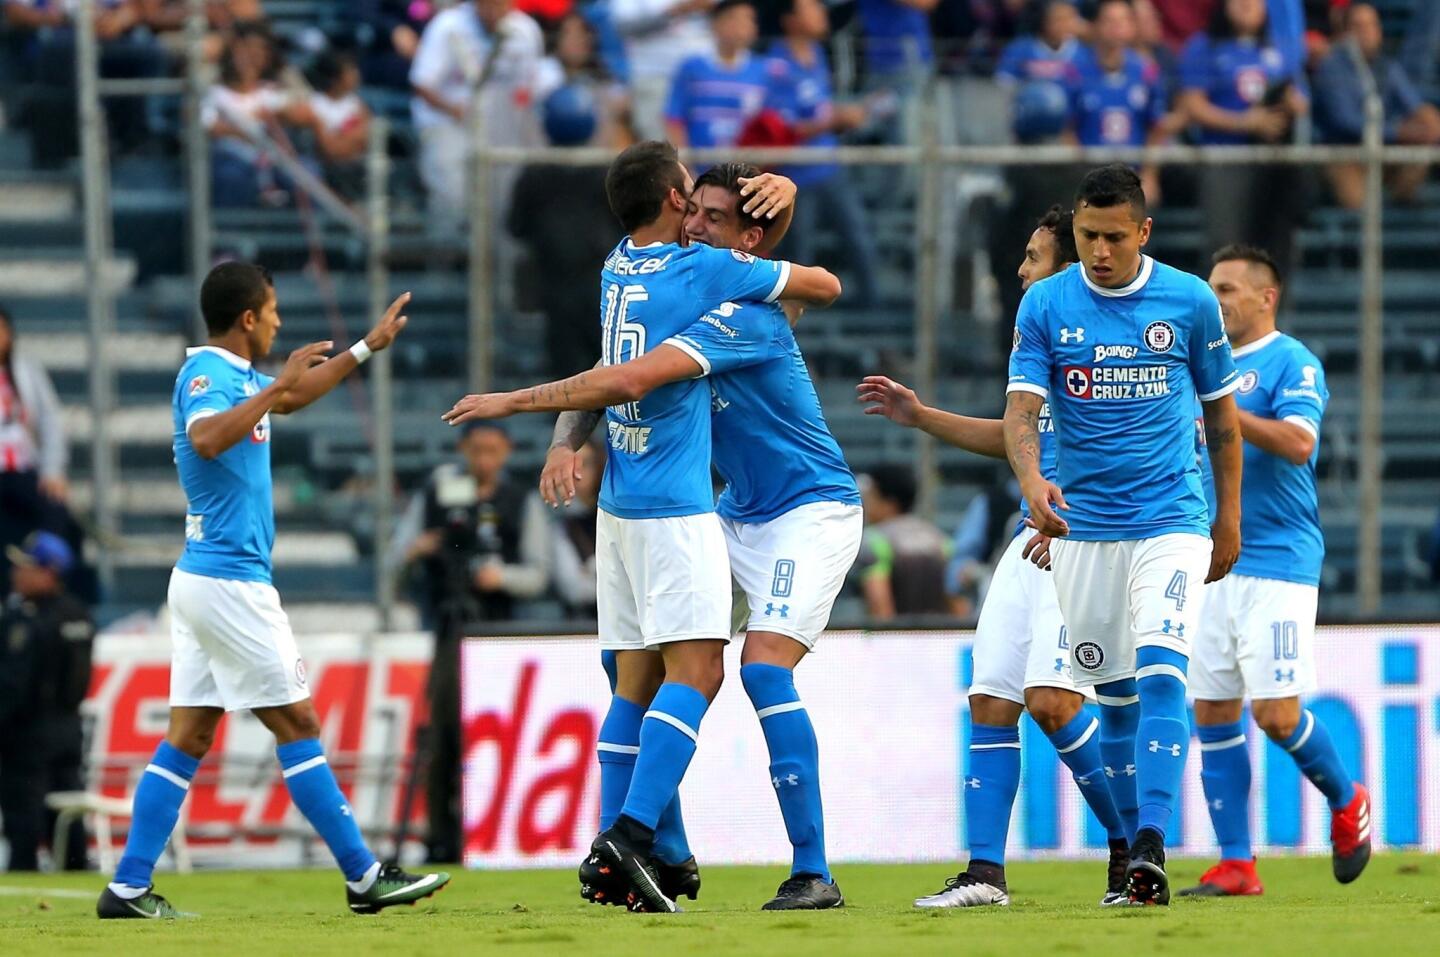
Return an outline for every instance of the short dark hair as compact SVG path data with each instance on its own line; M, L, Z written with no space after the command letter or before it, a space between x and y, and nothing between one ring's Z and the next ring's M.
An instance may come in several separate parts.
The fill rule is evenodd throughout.
M744 203L740 202L741 179L748 179L761 175L760 169L752 164L741 162L731 162L718 165L707 170L695 180L692 195L703 186L714 186L727 191L736 197L735 208L736 215L742 229L747 229L757 226L764 230L770 225L768 221L758 219L743 210Z
M202 284L200 295L200 307L210 336L220 336L230 331L246 310L260 312L274 284L272 274L262 266L246 262L232 261L215 266L208 274Z
M712 20L735 8L743 6L754 8L756 7L754 0L718 0L708 13Z
M1146 199L1140 177L1131 167L1121 163L1113 163L1092 170L1084 177L1075 196L1075 206L1085 205L1096 208L1109 208L1123 204L1129 204L1136 221L1143 221L1146 213Z
M1230 19L1226 2L1221 2L1215 6L1206 29L1207 36L1214 41L1239 38L1234 24ZM1269 36L1270 19L1267 5L1266 14L1261 24L1258 35L1263 38Z
M885 464L869 470L868 474L874 489L880 496L894 503L905 514L913 509L917 496L918 486L914 471L908 466L896 464Z
M675 147L666 141L646 140L628 147L613 161L606 175L605 188L610 209L627 233L654 222L659 216L666 197L671 189L684 192L685 176Z
M1212 256L1212 266L1231 261L1243 261L1267 270L1274 285L1278 288L1283 285L1283 275L1274 257L1266 250L1260 247L1241 243L1225 245Z
M1064 209L1058 204L1053 206L1037 221L1037 228L1047 230L1053 234L1056 244L1055 260L1057 265L1066 265L1078 262L1079 258L1074 238L1073 221L1073 211Z
M328 49L317 57L311 69L313 87L323 93L327 93L341 78L346 70L357 65L355 57L350 52Z

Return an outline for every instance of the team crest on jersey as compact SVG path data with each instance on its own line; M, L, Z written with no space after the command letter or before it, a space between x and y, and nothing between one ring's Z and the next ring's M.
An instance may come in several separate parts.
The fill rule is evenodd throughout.
M209 377L205 375L198 375L191 379L187 387L188 395L194 397L202 394L208 391L211 383Z
M268 413L255 425L252 431L251 442L257 444L262 444L269 441L270 435L270 417Z
M757 260L752 254L736 249L731 249L731 255L738 261L744 263L753 263Z
M1258 372L1255 370L1248 370L1242 376L1237 390L1242 394L1247 394L1253 391L1257 387L1259 380Z
M1104 651L1097 643L1086 641L1076 645L1073 652L1075 660L1083 669L1093 671L1101 667L1105 659Z
M1066 390L1072 396L1078 398L1090 398L1092 389L1092 379L1090 370L1086 367L1076 366L1068 366L1063 369L1063 374Z
M1167 353L1172 349L1175 343L1175 329L1166 321L1156 321L1147 325L1143 333L1143 339L1145 346L1153 352L1160 353Z

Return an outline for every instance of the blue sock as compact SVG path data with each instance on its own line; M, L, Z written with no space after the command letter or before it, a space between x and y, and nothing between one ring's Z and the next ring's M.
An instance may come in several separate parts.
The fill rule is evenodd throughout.
M1324 725L1315 718L1312 712L1306 708L1294 733L1288 738L1277 743L1289 753L1301 771L1325 796L1332 810L1340 811L1350 804L1354 797L1353 780L1347 772Z
M319 739L305 739L277 745L276 753L283 769L284 780L293 802L327 844L346 880L352 882L361 880L377 861L365 843L353 814L329 767Z
M1186 700L1188 657L1167 648L1147 646L1136 649L1136 681L1140 703L1140 723L1136 749L1136 781L1139 800L1139 829L1151 828L1164 835L1180 792L1190 737Z
M665 864L676 865L688 860L693 854L688 843L682 812L680 796L678 790L662 813L655 829L653 855Z
M1086 709L1082 708L1071 721L1055 732L1047 736L1070 771L1085 800L1112 840L1126 839L1126 833L1106 778L1098 733L1099 721Z
M812 723L798 696L792 670L769 664L746 664L740 670L742 683L756 710L769 749L771 778L793 850L792 875L818 875L827 883L832 880L825 851L822 798L820 790L818 746Z
M1237 721L1229 724L1198 727L1202 765L1201 780L1210 816L1219 845L1222 859L1247 861L1253 858L1249 828L1249 798L1251 783L1251 767L1242 722Z
M1019 784L1021 756L1018 726L995 726L976 724L972 720L968 767L965 782L966 833L971 862L978 860L1003 866L1011 814Z
M167 741L161 741L134 791L132 818L124 852L115 873L114 883L132 888L145 889L151 886L154 868L177 822L180 808L200 762L170 745Z
M644 718L640 735L640 749L628 794L621 811L623 815L654 831L663 811L675 796L697 746L699 726L708 707L706 697L695 689L683 684L667 682L661 686Z
M1140 708L1135 679L1127 678L1099 685L1095 689L1100 712L1100 747L1106 778L1127 840L1133 843L1138 827L1139 802L1136 784L1136 741L1140 719Z

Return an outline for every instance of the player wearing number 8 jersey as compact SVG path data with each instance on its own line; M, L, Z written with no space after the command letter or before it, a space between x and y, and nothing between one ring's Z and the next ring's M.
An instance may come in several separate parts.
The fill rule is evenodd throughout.
M1082 266L1032 285L1021 304L1011 360L1005 423L1006 448L1037 529L1056 538L1050 549L1058 597L1068 630L1076 685L1095 687L1100 706L1102 741L1136 741L1133 762L1107 773L1135 775L1139 799L1138 832L1131 848L1128 895L1133 903L1169 903L1163 840L1179 789L1189 737L1185 695L1190 642L1198 626L1202 583L1228 574L1239 551L1240 434L1233 392L1239 383L1215 296L1202 281L1142 255L1151 230L1138 175L1118 164L1094 170L1083 180L1076 198L1074 231ZM1211 525L1195 454L1194 409L1197 395L1204 404L1207 445L1214 466L1217 506ZM1057 481L1047 482L1040 469L1038 416L1048 397L1057 440Z

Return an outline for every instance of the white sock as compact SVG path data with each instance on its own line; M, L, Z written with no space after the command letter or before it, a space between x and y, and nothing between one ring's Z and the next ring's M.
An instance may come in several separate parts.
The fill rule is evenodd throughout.
M108 886L111 892L122 899L129 900L137 899L148 891L150 887L134 887L119 883L112 882Z
M377 860L366 872L359 880L346 882L348 888L357 893L365 893L372 887L378 877L381 865Z

